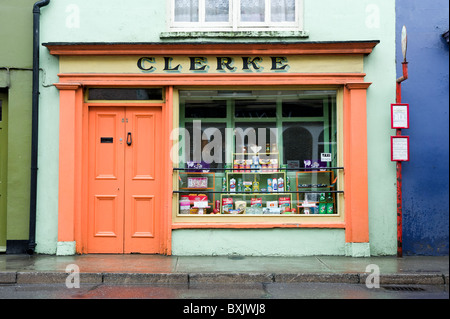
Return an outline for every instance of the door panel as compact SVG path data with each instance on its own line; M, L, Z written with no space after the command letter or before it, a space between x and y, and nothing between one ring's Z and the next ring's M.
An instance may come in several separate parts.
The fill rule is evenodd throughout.
M163 166L160 160L162 156L158 154L162 148L161 108L131 108L126 110L127 124L127 133L132 132L132 145L126 145L125 156L126 160L125 175L126 182L125 193L125 253L137 252L144 253L154 253L160 251L160 236L159 232L161 205L161 186L162 178L161 169L156 169Z
M117 179L119 167L117 166L120 164L117 157L120 156L118 148L119 146L117 142L118 130L118 125L117 121L121 119L120 114L111 114L107 113L105 114L99 113L96 120L97 122L96 126L97 130L96 135L96 139L98 144L96 150L97 153L95 159L95 179Z
M161 108L124 108L96 107L90 109L89 120L89 174L88 253L160 253L160 231L161 194L162 171L157 167L162 167L158 153L162 148L161 129L162 121Z
M107 196L95 195L95 205L93 213L94 223L94 237L117 237L122 231L118 225L121 214L119 214L122 207L118 207L119 199L118 201L118 196Z
M132 196L132 206L131 211L130 236L133 238L154 238L155 230L155 225L154 218L155 214L154 203L154 196L150 197L142 196Z
M122 119L125 115L123 109L95 108L90 111L89 118L89 203L87 247L89 253L123 253L123 213L124 197L123 193L124 181L124 150L120 140L123 136L123 126Z

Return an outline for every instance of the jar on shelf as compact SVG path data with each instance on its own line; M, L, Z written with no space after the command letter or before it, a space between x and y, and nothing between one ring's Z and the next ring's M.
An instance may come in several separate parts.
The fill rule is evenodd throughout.
M190 212L190 201L188 196L181 196L181 198L179 202L180 206L179 214L189 214Z

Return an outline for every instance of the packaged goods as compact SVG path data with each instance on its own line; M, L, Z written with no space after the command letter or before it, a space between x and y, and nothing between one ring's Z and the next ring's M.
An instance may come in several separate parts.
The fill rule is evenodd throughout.
M242 192L242 188L243 184L242 178L238 178L237 186L237 190L238 192Z
M267 201L267 208L277 208L278 206L278 201Z
M247 208L245 214L253 214L251 215L262 214L263 212L263 211L261 207L249 207L251 208Z
M329 214L333 214L334 212L334 206L333 199L331 193L329 193L327 199L326 198L327 206L326 213Z
M268 201L267 203L267 207L263 209L263 214L280 214L281 210L278 206L278 202L276 201Z
M236 180L235 178L231 178L230 181L230 192L236 192Z
M245 213L246 207L246 201L236 201L235 208L237 211L238 209L240 213Z
M289 191L287 192L291 191L290 184L290 178L288 177L286 177L286 191Z
M222 191L227 191L227 181L226 177L223 177L222 180Z
M206 195L204 194L189 194L189 196L190 204L193 205L194 203L195 202L202 201L206 201L208 200Z
M273 190L272 184L272 180L270 177L267 181L267 190L268 192L272 192Z
M233 198L222 198L222 205L223 213L229 213L229 212L233 207Z
M284 192L284 179L281 177L279 177L277 183L278 181L278 192Z
M252 160L246 160L245 163L245 172L247 173L251 172L251 168Z
M252 188L254 193L255 192L259 192L259 182L256 181L256 179L253 183Z
M243 181L244 188L244 192L251 192L252 188L252 182L250 181L245 181L244 183Z
M181 196L181 198L179 202L180 204L180 209L179 213L182 214L189 214L190 212L190 201L188 196Z
M277 172L278 171L277 166L278 168L278 160L276 159L271 159L270 162L271 171L273 172Z
M319 214L326 214L326 210L327 206L325 196L325 194L323 193L320 194L319 205Z
M274 192L277 192L278 190L278 186L277 179L275 178L273 178L272 183L272 188Z
M290 208L290 198L288 197L280 197L279 200L279 205L281 212L287 211L286 210L286 209Z
M238 160L234 160L233 165L234 172L239 172L239 162Z
M262 198L252 198L251 201L251 207L262 207Z
M266 172L270 172L269 168L270 160L268 159L264 159L260 158L259 162L261 167L261 171L264 173Z

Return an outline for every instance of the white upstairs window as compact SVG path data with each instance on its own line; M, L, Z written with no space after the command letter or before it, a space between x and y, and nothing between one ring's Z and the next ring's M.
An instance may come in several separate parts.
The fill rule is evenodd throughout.
M183 31L221 31L280 30L302 30L302 0L171 0L171 29Z

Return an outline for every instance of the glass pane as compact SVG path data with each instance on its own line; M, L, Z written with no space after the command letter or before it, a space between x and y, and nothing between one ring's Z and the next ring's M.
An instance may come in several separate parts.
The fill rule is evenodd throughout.
M174 3L175 8L174 9L174 21L177 22L198 22L199 20L199 0L175 0Z
M294 22L295 20L295 0L271 0L271 21L274 22Z
M244 22L264 22L265 20L265 0L241 0L241 6L240 10L241 14L241 21Z
M184 145L185 151L183 159L186 164L186 167L197 167L200 162L202 169L215 168L223 168L225 161L225 123L203 123L199 121L185 123L185 128L188 133L188 136L186 136Z
M88 99L91 100L162 100L163 91L162 88L150 88L146 89L134 88L90 88L88 92Z
M289 167L296 168L300 168L305 167L305 161L320 160L320 153L323 152L324 126L324 122L295 122L291 123L283 123L283 139L284 161Z
M226 101L222 100L203 101L195 100L186 100L185 103L185 118L226 118Z
M282 113L283 117L289 117L287 118L296 117L323 117L323 109L324 101L321 99L304 99L306 100L283 101L282 106Z
M229 0L205 0L205 21L208 22L228 22L229 20Z
M276 102L272 100L273 101L267 100L236 100L235 105L235 118L252 118L256 119L267 118L272 118L276 117Z
M227 112L227 104L226 100L222 99L223 100L217 99L217 91L201 90L197 91L179 91L180 104L185 106L184 118L226 118Z
M236 123L234 132L235 138L235 153L253 153L258 151L255 147L261 147L264 149L258 150L261 152L265 153L266 150L264 148L269 144L269 148L272 153L278 152L277 141L277 130L276 123L247 122L243 123Z

